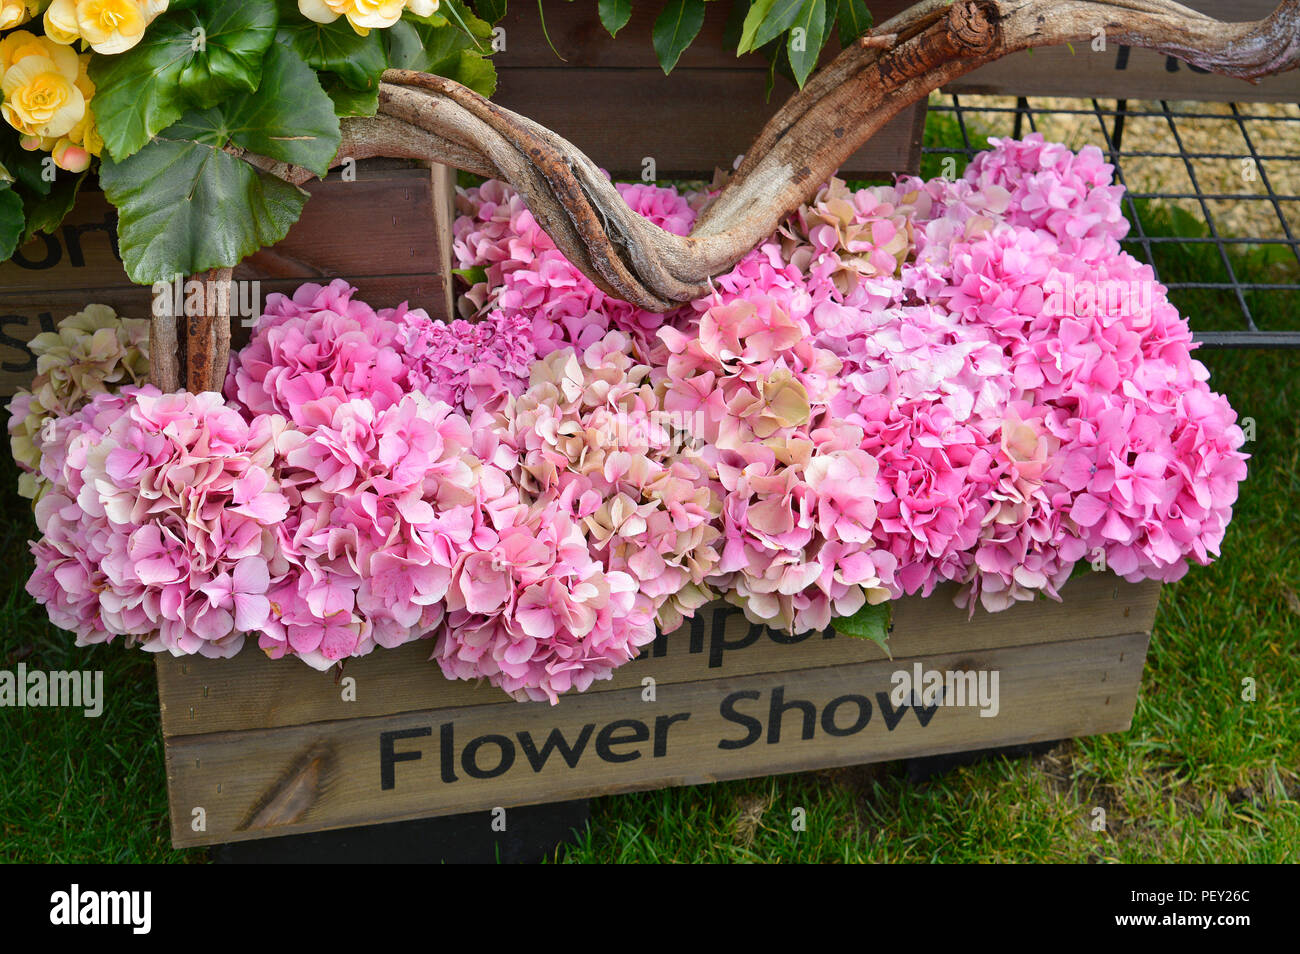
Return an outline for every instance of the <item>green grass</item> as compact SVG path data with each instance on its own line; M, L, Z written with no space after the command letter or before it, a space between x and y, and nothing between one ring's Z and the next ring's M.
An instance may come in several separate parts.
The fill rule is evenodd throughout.
M1257 429L1248 476L1219 561L1165 588L1130 732L1064 742L1044 756L977 763L922 784L909 784L899 763L691 787L593 800L591 827L559 857L565 861L1058 861L1191 862L1296 861L1300 839L1300 619L1300 352L1201 352L1214 384ZM171 850L156 691L150 658L111 646L78 651L69 636L52 628L22 589L31 564L25 543L34 530L27 503L16 496L13 463L0 454L0 557L10 569L0 590L0 668L104 669L106 709L97 721L65 710L0 710L0 861L204 861L206 852ZM1215 292L1193 292L1175 299L1196 328L1235 327L1234 303ZM1163 251L1162 276L1208 275L1223 267L1213 248ZM1260 294L1251 302L1261 327L1295 327L1295 296ZM1163 208L1142 206L1143 224L1151 234L1183 234L1195 224ZM1240 274L1275 281L1285 262L1247 255L1233 257ZM1096 806L1106 810L1107 830L1095 833L1089 826ZM1257 681L1255 702L1240 699L1245 677ZM805 831L791 830L796 807L806 812Z

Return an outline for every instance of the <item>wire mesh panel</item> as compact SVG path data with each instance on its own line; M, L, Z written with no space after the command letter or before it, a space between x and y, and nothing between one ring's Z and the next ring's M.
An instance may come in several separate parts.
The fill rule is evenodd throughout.
M931 100L924 155L927 171L936 172L935 163L950 155L969 158L985 147L987 136L1020 137L1035 130L1076 150L1090 143L1099 147L1115 167L1117 181L1126 186L1125 213L1132 227L1124 246L1136 257L1150 264L1175 305L1189 318L1195 337L1209 347L1300 347L1300 157L1300 106L1291 104L1059 99L937 94Z

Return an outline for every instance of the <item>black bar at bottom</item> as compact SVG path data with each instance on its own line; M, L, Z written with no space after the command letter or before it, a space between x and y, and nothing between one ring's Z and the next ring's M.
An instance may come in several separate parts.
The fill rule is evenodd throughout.
M488 811L261 839L217 845L210 850L214 863L301 863L318 864L341 863L535 863L556 857L558 849L586 827L589 816L588 799L505 809L505 831L493 830L493 815Z

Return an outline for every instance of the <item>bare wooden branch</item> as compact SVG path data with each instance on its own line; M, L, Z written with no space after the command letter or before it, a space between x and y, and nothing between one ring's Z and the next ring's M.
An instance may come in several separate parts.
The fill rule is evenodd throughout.
M183 319L186 328L185 351L185 389L194 393L222 390L229 361L231 300L232 296L232 268L223 268L193 276L187 284Z
M178 339L177 317L168 310L159 316L156 308L150 319L150 339L149 343L150 369L150 382L162 391L168 393L179 389L182 375L181 357Z
M729 269L826 181L843 162L899 111L955 78L1003 56L1029 48L1088 42L1100 26L1110 41L1171 54L1201 68L1246 80L1292 69L1300 62L1300 0L1283 0L1268 19L1227 24L1167 0L923 0L848 47L793 95L765 126L741 164L686 238L665 232L632 211L592 161L559 135L444 78L406 71L388 71L381 86L378 117L344 121L344 141L335 163L381 155L431 160L512 183L562 252L607 293L647 309L662 311L708 293L708 279ZM245 159L291 182L306 182L311 173L247 155Z

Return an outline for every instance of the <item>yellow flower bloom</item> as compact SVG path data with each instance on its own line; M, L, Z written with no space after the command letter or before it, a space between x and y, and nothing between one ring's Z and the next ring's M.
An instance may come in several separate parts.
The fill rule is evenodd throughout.
M20 59L30 55L45 55L50 48L47 38L37 36L26 30L22 30L12 33L0 40L0 80L2 80L6 70Z
M46 10L43 17L43 23L47 37L58 43L70 46L80 38L76 14L76 0L54 0Z
M0 30L6 30L20 25L26 22L32 15L32 4L26 0L0 0Z
M299 10L307 18L315 22L325 24L332 23L341 16L345 16L355 32L365 37L371 28L387 28L393 26L400 18L407 5L407 0L298 0ZM411 6L428 7L426 0L416 0Z
M21 147L29 151L43 150L50 153L59 168L76 173L85 171L93 157L101 155L103 144L90 103L96 89L88 74L88 67L92 53L78 56L78 75L74 83L86 104L81 120L64 133L56 135L44 130L24 133L20 140ZM17 48L21 56L43 58L50 49L40 45L45 39L32 37L30 41L19 41ZM6 67L6 47L0 43L0 78ZM70 51L65 47L56 47L63 51L59 56L64 59Z
M138 4L132 0L79 0L76 6L77 21L81 37L98 53L107 54L121 53L135 46L142 38L148 22Z
M96 53L115 54L131 49L142 39L146 28L158 15L167 9L168 0L54 0L45 12L43 21L47 35L60 44L70 45L80 39L89 45Z
M43 38L32 38L40 41L41 50L24 47L25 53L5 66L0 86L4 101L0 106L0 115L22 134L44 138L64 136L85 118L87 105L85 97L77 85L80 69L79 57L72 50ZM7 50L0 49L0 66L5 63Z

